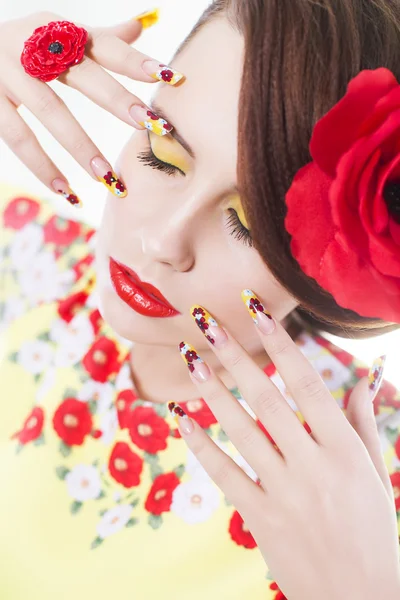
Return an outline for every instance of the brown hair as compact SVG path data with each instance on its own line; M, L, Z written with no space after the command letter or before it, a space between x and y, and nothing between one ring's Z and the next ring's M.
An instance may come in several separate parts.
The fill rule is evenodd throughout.
M352 311L339 306L331 295L303 272L290 251L290 236L283 225L286 212L285 196L297 171L311 160L309 145L314 125L346 92L349 81L364 69L389 68L400 82L400 2L396 0L215 0L202 15L192 31L178 49L177 55L201 28L213 18L224 17L245 39L245 54L240 96L238 184L243 193L242 201L255 246L274 277L300 304L291 315L305 328L349 338L366 338L390 332L400 326L380 319L363 317Z

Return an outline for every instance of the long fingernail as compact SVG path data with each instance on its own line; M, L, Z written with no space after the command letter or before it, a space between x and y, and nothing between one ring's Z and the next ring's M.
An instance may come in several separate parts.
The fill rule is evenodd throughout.
M173 86L175 85L184 78L184 75L178 71L170 67L155 60L147 60L142 63L142 68L145 73L153 78L166 83Z
M383 355L375 359L369 371L368 376L368 387L371 400L373 400L380 386L382 381L384 368L387 355Z
M110 164L101 157L96 157L92 159L91 164L93 171L96 176L114 195L122 198L127 196L127 191L124 185L113 170Z
M173 129L172 125L164 119L160 117L156 114L148 109L142 106L138 105L133 105L129 110L130 115L135 123L151 131L160 136L163 136L172 131Z
M275 330L275 322L271 314L266 311L263 305L251 289L246 289L241 292L241 297L248 310L248 311L254 322L261 332L268 335Z
M181 433L188 434L192 433L194 430L194 425L192 419L188 417L188 416L180 405L172 401L168 403L168 408L171 414L174 418L178 426Z
M187 365L190 372L199 382L203 382L208 380L211 373L208 367L200 357L194 347L182 341L179 347L182 358Z
M83 204L80 198L75 194L66 181L60 178L57 178L52 181L52 186L56 193L61 195L72 205L78 208L82 208Z
M206 338L212 344L217 348L221 347L228 341L228 337L224 330L218 323L211 314L202 307L198 305L195 305L190 309L191 315Z
M149 28L150 27L154 25L159 21L159 16L160 10L161 9L158 8L142 13L141 12L138 16L134 17L134 20L140 21L142 25L143 29Z

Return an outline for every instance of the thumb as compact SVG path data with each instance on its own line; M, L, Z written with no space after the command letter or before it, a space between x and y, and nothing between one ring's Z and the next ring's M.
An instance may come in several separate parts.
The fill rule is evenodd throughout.
M394 504L394 494L388 471L386 467L380 442L379 433L374 413L373 402L370 396L368 386L369 382L368 377L364 377L357 382L350 395L348 407L346 413L346 417L363 442L368 452L384 486Z

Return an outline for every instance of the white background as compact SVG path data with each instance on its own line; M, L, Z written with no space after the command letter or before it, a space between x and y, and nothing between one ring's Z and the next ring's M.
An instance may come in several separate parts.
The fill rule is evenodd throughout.
M210 0L158 0L153 6L146 0L115 0L111 2L86 0L0 0L2 21L22 17L31 13L45 10L57 13L65 19L92 26L108 26L127 20L146 10L156 7L161 8L161 17L158 24L144 32L135 45L138 50L167 64L176 48L192 27ZM106 191L104 187L92 179L52 137L38 121L22 107L21 114L32 128L46 151L70 181L72 187L84 201L84 208L79 212L68 205L65 200L52 193L32 175L0 140L0 180L16 184L29 192L50 199L58 213L70 218L79 218L95 226L100 222ZM61 96L92 139L113 165L132 132L130 127L94 104L77 92L54 81L52 86ZM400 345L400 331L369 340L345 340L330 336L332 341L370 364L375 357L384 353L388 355L385 371L385 377L400 387L399 351ZM157 84L143 84L115 75L131 92L148 102Z

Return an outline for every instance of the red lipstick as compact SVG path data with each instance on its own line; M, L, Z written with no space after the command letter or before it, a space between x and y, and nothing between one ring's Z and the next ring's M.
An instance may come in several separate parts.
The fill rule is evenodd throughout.
M180 314L166 299L157 288L148 283L142 282L137 274L131 269L123 264L116 261L110 257L109 264L110 277L114 288L119 297L131 308L143 316L165 318L175 316Z

